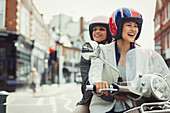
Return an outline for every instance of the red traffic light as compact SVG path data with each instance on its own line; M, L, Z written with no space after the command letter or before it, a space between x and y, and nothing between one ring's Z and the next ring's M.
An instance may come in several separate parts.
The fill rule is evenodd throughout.
M53 48L49 48L49 52L52 53L54 52L54 49Z

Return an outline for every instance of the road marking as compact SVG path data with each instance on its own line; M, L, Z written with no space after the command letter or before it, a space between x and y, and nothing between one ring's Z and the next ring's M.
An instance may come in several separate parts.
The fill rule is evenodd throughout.
M44 100L44 98L39 98L36 104L37 105L42 105Z
M56 98L53 96L52 95L49 99L49 102L52 107L52 109L53 113L57 113L57 109L56 105L57 107L56 102Z
M61 94L61 98L67 101L65 105L64 104L64 108L70 111L70 112L74 110L68 106L70 105L72 101L70 98L66 98L68 97L64 94L62 96Z

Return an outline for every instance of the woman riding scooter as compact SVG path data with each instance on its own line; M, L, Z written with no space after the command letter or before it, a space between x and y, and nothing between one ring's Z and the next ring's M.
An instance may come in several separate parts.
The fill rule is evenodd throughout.
M133 107L133 102L132 100L127 98L128 97L122 97L114 96L113 98L113 102L109 102L102 99L101 96L105 95L106 97L108 94L108 92L104 92L100 93L97 89L104 89L109 88L108 86L114 82L117 82L126 81L126 76L125 78L126 73L125 58L128 51L136 47L135 41L138 39L141 31L142 23L143 22L142 15L136 11L133 10L128 8L120 8L115 11L110 18L109 23L110 30L112 35L115 39L115 41L109 44L105 45L100 45L101 50L100 57L106 60L106 61L110 63L117 68L120 72L121 76L117 75L119 74L110 68L112 67L105 65L103 61L102 61L98 58L92 58L91 63L91 65L89 73L89 78L90 84L94 84L96 87L96 94L92 98L90 105L90 113L121 113Z

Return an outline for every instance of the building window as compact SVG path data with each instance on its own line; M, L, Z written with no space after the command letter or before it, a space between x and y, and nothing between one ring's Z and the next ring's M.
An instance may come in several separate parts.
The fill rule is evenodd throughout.
M166 5L164 8L164 20L163 24L165 25L168 21L167 9Z
M69 61L73 58L73 52L70 50L66 50L66 61L70 62Z
M26 36L27 37L29 37L30 29L30 16L28 11L23 7L22 6L21 13L21 29L20 29L22 34Z
M160 28L160 15L158 15L155 20L155 32L157 32Z
M170 19L170 2L168 2L168 19Z
M6 56L6 52L5 48L0 48L0 58L5 58Z
M79 53L77 50L75 53L75 63L79 63L80 60Z
M0 28L4 28L5 26L5 15L6 9L5 11L6 7L6 0L0 0L0 21L1 19L0 24Z
M164 36L165 46L165 53L167 49L167 35Z
M160 55L161 53L162 48L161 44L161 40L158 40L155 44L155 49Z
M164 17L166 21L167 18L167 14L166 5L164 8Z

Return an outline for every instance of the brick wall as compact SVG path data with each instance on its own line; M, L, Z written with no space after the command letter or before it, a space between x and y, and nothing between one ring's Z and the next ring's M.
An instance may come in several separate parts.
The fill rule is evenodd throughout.
M6 20L5 25L7 28L7 30L14 31L16 31L16 21L17 15L16 17L17 7L17 1L15 0L6 0Z
M167 37L167 47L169 48L170 47L169 42L170 39L168 38L170 38L168 34L170 31L169 27L170 25L170 21L169 21L166 23L164 23L165 19L165 13L164 9L165 5L168 11L168 2L170 2L170 0L162 0L162 7L158 12L158 8L157 10L158 6L156 6L155 18L159 15L161 15L160 20L160 24L162 25L160 29L156 32L155 33L155 44L158 44L156 43L160 41L158 40L161 40L162 48L161 53L163 53L165 49L165 41L164 38L166 34ZM170 12L167 11L166 14L168 18L168 13L170 13ZM158 1L157 4L155 5L158 5ZM155 19L154 20L155 22Z

